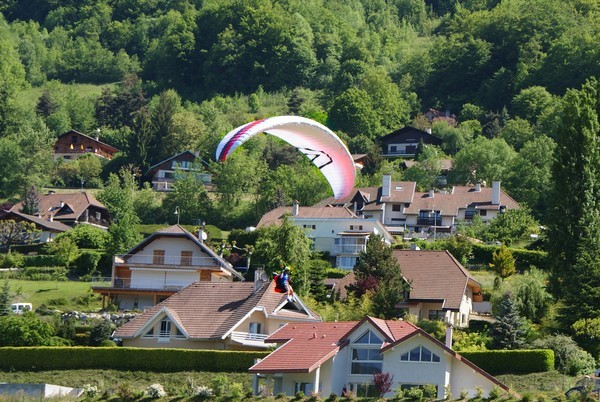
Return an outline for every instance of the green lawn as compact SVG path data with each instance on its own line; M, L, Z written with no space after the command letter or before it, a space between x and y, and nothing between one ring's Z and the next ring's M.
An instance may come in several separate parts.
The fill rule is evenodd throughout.
M81 97L95 99L100 96L104 87L109 87L114 89L117 85L113 83L103 84L99 85L91 84L60 84L60 86L65 92L71 89ZM42 94L45 88L43 87L32 87L18 93L16 99L16 103L18 107L28 110L33 110L39 98Z
M14 279L8 279L11 292L14 295L13 302L23 302L32 303L34 310L38 308L41 304L45 304L49 309L57 309L63 311L84 311L88 312L97 311L101 308L101 302L99 297L91 292L91 282L65 281L34 281ZM5 280L0 280L2 284Z

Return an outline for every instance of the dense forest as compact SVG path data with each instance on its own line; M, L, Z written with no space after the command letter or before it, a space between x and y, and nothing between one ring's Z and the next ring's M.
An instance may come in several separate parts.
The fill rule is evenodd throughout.
M111 232L118 251L136 239L126 229L128 224L174 222L172 211L181 206L181 223L191 224L197 218L227 230L256 224L260 216L271 208L298 200L308 206L330 195L326 182L307 160L279 142L262 137L249 142L225 163L214 162L215 146L227 131L257 118L286 114L301 115L324 123L344 139L353 153L368 154L368 162L359 174L357 186L380 185L382 174L392 174L394 179L416 181L420 190L434 187L443 159L453 159L449 184L470 184L500 180L504 189L523 206L529 227L533 219L548 229L542 241L550 256L552 267L539 267L551 273L553 295L560 300L560 325L545 327L579 335L588 349L598 356L600 290L599 203L600 148L598 144L600 105L600 29L600 3L593 0L233 0L0 0L0 198L8 203L21 199L37 187L103 188L100 197L117 219ZM176 190L163 197L142 184L148 167L188 148L199 153L214 180L211 194L191 176L180 180ZM378 138L406 125L429 130L443 140L442 146L419 149L418 165L402 170L398 161L382 158ZM53 161L52 152L57 136L71 129L99 137L122 152L109 162L84 157L73 162ZM429 121L423 114L433 108L447 116ZM533 273L529 279L543 289L544 275Z

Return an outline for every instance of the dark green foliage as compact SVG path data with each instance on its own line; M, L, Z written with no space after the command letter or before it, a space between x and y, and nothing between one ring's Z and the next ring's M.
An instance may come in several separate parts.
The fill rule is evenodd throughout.
M517 271L523 271L527 269L531 266L534 266L541 269L546 269L548 266L548 254L544 251L531 250L510 248L516 263ZM477 244L475 243L472 245L473 249L473 261L482 264L490 264L492 261L492 255L500 246Z
M519 316L519 312L513 294L507 291L503 296L497 317L497 321L494 325L492 334L495 346L500 349L518 349L524 347L526 334L524 320Z
M7 316L10 312L11 302L12 298L9 285L8 280L5 280L3 285L0 291L0 316Z
M526 374L530 373L550 371L554 369L554 362L555 356L553 351L548 349L538 349L534 350L496 350L469 352L458 352L463 356L487 372L493 375L504 374Z
M553 269L553 292L564 300L564 307L561 311L561 321L566 330L571 331L571 325L580 319L600 317L600 248L597 241L600 236L600 180L600 144L598 140L600 131L600 82L594 79L586 83L580 91L569 90L563 101L563 117L558 129L556 159L553 171L555 182L552 200L552 218L548 234L548 249ZM598 342L588 338L588 342Z
M110 321L106 320L102 320L94 325L91 330L89 342L90 346L99 346L103 341L108 340L114 329L113 325Z
M324 282L326 270L331 267L327 261L320 259L314 259L314 258L308 261L308 269L309 279L310 283L309 288L310 295L316 300L323 303L326 299L326 291Z
M398 261L393 255L393 250L383 239L380 235L373 235L369 237L366 247L366 251L360 253L359 259L354 268L354 273L356 277L357 281L355 289L355 293L359 296L367 292L373 292L372 298L373 302L373 314L381 318L389 319L398 317L399 313L395 306L396 304L404 299L404 295L409 286L403 279Z
M26 371L78 369L111 369L168 372L173 372L189 370L219 372L246 372L254 363L254 358L264 358L269 352L214 351L210 350L158 349L126 348L53 347L21 348L0 348L0 370L21 370Z
M90 225L76 225L74 228L57 236L55 240L58 240L64 238L71 238L78 248L83 249L102 249L105 247L109 237L107 231Z
M571 337L564 335L551 335L534 341L532 345L535 348L539 348L550 349L554 351L555 359L555 368L562 373L573 376L591 374L595 368L595 362L592 356L587 352L579 347L575 341Z
M58 265L57 261L56 256L52 255L46 255L40 254L42 255L25 256L25 260L24 267L49 267L53 266Z
M18 316L12 314L0 317L0 346L38 346L51 345L54 332L54 327L50 324L43 321L33 312L27 312Z
M74 273L79 276L93 274L97 273L98 264L102 256L102 253L90 250L86 250L82 251L73 264L74 268Z

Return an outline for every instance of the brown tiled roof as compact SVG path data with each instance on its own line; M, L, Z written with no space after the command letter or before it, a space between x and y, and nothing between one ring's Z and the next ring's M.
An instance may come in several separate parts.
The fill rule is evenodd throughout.
M386 197L381 196L381 192L379 197L377 202L412 203L415 195L416 182L402 181L391 181L390 196Z
M286 306L287 302L285 295L274 291L273 281L264 283L258 290L254 291L255 284L251 282L195 282L137 317L116 330L114 336L118 338L132 338L144 334L138 333L143 329L147 328L149 323L162 311L169 312L180 327L193 340L199 340L222 339L244 317L255 308L262 307L268 316L302 320L319 320L319 316L312 312L303 314L296 310L288 315L289 309L281 308Z
M476 191L475 187L467 186L456 186L451 193L435 192L433 197L429 197L429 192L416 192L413 203L406 210L405 214L418 214L422 210L439 210L443 216L456 216L459 209L466 209L468 205L473 205L477 209L498 210L501 205L511 209L519 208L519 204L502 190L500 193L500 205L495 205L491 203L492 197L492 189L489 187L481 187L481 191Z
M204 243L199 240L196 236L178 224L158 230L147 237L127 252L126 255L133 255L150 243L159 237L178 237L185 238L192 241L194 243L205 253L212 257L222 268L238 278L239 279L243 280L243 276L231 266L232 265L225 260L213 250Z
M92 206L106 210L106 207L101 203L90 193L83 191L84 192L66 193L59 193L40 195L39 212L40 217L47 220L52 215L55 220L75 220L79 218L88 207ZM23 201L14 205L10 210L12 212L14 211L19 212L22 210L24 202ZM61 203L64 203L64 207L61 208Z
M298 207L298 215L292 218L303 218L326 219L344 219L351 218L360 219L352 211L347 208L325 207ZM288 207L279 207L266 213L260 220L257 226L258 228L281 224L282 220L285 215L292 215L292 206Z
M57 221L50 221L36 216L30 215L15 211L10 211L1 217L5 220L7 219L24 220L34 223L36 227L55 232L63 232L67 231L71 229L71 227Z
M396 250L392 253L398 260L402 274L411 284L410 300L420 300L443 301L443 309L459 309L467 284L476 289L481 289L480 285L454 257L447 251L401 250Z

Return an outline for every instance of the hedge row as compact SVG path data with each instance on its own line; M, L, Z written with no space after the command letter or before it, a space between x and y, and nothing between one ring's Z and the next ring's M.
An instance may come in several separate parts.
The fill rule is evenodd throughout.
M516 269L522 272L528 270L531 265L543 270L548 266L548 257L546 252L533 250L510 248L516 263ZM501 247L493 245L475 244L473 246L473 258L474 262L489 265L492 261L492 255Z
M256 358L264 358L269 352L229 351L211 350L163 349L154 349L119 347L105 347L101 348L83 347L2 347L0 351L0 370L5 371L13 370L22 371L64 370L85 369L110 369L161 372L194 371L223 372L245 372L253 365Z
M549 349L537 349L533 350L496 350L469 352L460 352L460 354L487 372L493 375L506 374L525 374L537 372L544 372L554 370L554 352Z

